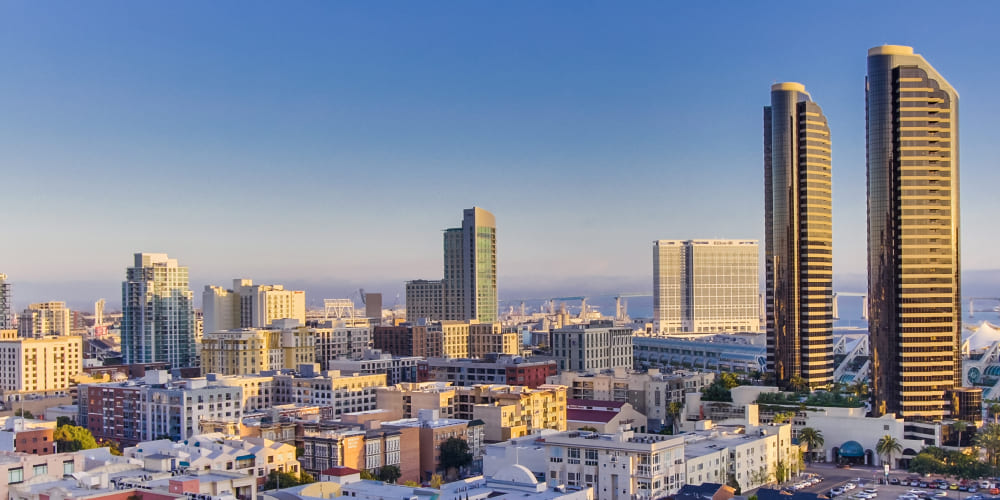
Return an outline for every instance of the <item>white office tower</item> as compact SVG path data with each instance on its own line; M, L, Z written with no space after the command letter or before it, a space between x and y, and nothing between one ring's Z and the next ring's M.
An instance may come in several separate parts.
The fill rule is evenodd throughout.
M52 335L62 336L71 334L71 328L70 311L66 306L65 302L53 302L36 303L32 304L19 315L18 324L18 333L20 337L33 338L39 338Z
M686 333L753 332L760 331L758 242L753 240L654 240L653 262L654 288L654 329L659 334Z
M251 279L233 279L233 289L227 289L217 286L206 286L203 293L203 309L204 331L210 333L240 328L267 328L274 320L285 319L297 319L300 325L305 325L305 291L285 290L282 285L254 285Z
M189 287L188 267L179 266L176 259L169 259L166 254L136 253L134 266L126 269L126 279L122 285L122 297L123 313L121 335L123 360L125 364L160 362L167 362L174 368L197 366L195 334L196 329L193 305L193 294Z
M102 326L104 323L104 311L106 303L105 299L102 298L95 302L94 311L94 326Z

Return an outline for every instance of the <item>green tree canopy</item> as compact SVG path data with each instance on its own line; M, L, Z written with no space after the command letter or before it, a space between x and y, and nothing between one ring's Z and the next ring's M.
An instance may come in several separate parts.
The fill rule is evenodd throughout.
M56 443L58 452L72 452L82 450L97 448L98 444L90 431L83 427L72 425L63 425L55 430L53 438Z
M34 416L31 411L22 409L23 408L18 408L18 409L14 411L14 415L22 417L28 419L32 419L35 417Z
M399 467L395 465L387 465L379 468L378 479L387 483L395 483L401 476L401 472Z
M440 464L445 470L456 469L469 465L472 461L473 457L469 450L468 443L463 439L452 437L447 440L440 445Z
M303 472L298 474L273 470L268 475L268 477L262 490L281 489L292 487L315 482L315 480L310 474Z

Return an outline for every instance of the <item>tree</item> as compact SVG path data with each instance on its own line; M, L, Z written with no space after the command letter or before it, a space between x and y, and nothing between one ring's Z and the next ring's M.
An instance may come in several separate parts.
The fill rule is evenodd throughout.
M315 482L315 478L309 474L304 472L297 474L289 472L285 472L276 470L272 470L268 475L263 490L278 489L283 489ZM367 472L362 470L362 473Z
M120 445L116 441L110 440L98 441L98 447L105 447L109 448L110 454L116 456L122 456L123 454L120 449Z
M767 483L771 480L771 475L765 466L761 466L759 469L750 473L750 478L751 486L756 487Z
M395 483L401 476L401 472L398 466L394 465L387 465L379 468L378 478L382 481L388 483Z
M22 417L26 419L32 419L35 417L34 416L31 411L22 409L23 408L19 408L14 412L14 416L17 416Z
M472 461L473 457L469 450L468 444L464 439L453 437L447 440L440 445L440 463L442 468L447 472L454 470L456 471L462 467L469 465Z
M716 380L720 382L726 389L731 389L740 385L739 380L734 373L725 372L720 374Z
M808 456L812 462L812 453L815 449L823 446L825 442L821 431L810 427L803 427L798 433L798 438L801 443L806 445Z
M784 482L787 478L789 469L783 460L778 459L775 464L775 469L774 476L776 482L780 483Z
M808 384L804 378L799 375L793 375L789 380L788 384L789 388L796 392L808 391Z
M376 476L376 475L371 472L367 470L361 470L360 473L360 478L363 480L379 480Z
M735 376L729 373L724 373L722 377L716 379L709 385L704 387L702 391L702 400L709 401L732 402L732 397L730 389L724 380L728 374L735 381Z
M735 494L738 495L741 493L741 487L739 482L733 474L728 474L726 485L731 487L735 490Z
M985 451L987 459L987 463L993 467L997 467L1000 460L1000 424L988 424L981 428L974 438L975 445L981 448Z
M902 452L902 446L892 435L887 434L880 438L876 445L876 452L881 456L887 456L890 468L892 468L893 462L893 454Z
M408 480L403 483L404 486L411 487L418 487L421 485L417 482L412 480Z
M683 409L683 404L679 402L673 401L668 404L666 410L667 415L670 417L672 433L676 435L677 429L676 422L678 417L680 416Z
M92 434L88 429L79 426L71 425L65 425L56 429L54 433L53 438L57 446L57 451L62 452L72 452L82 450L97 448L98 444Z
M969 423L959 420L952 424L952 429L957 432L956 445L959 447L963 446L962 443L962 439L964 432L969 428Z
M598 428L591 426L583 426L578 429L578 430L583 431L594 432L598 432Z
M989 406L989 410L990 414L994 417L994 423L1000 423L1000 403L994 403Z
M73 425L73 421L69 417L65 416L61 416L57 418L57 428L66 425Z

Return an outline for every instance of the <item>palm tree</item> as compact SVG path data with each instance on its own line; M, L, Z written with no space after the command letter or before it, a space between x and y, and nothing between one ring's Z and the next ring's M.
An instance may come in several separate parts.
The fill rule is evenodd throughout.
M812 451L824 445L824 439L821 431L810 427L803 427L798 433L799 442L805 444L807 448L808 457L810 458L810 464L812 461Z
M984 449L986 453L988 463L996 468L1000 459L1000 424L988 424L979 430L974 439L974 444Z
M675 434L677 433L677 429L676 420L680 416L683 409L683 404L679 402L674 401L669 403L666 409L667 414L671 419L672 433Z
M799 375L793 375L788 382L789 388L797 392L808 390L808 385L804 378Z
M993 403L989 408L989 412L994 418L994 423L1000 423L1000 403Z
M881 456L887 456L891 469L892 467L892 459L894 454L897 453L902 452L902 445L892 436L887 434L880 438L876 445L876 452Z
M963 421L959 420L952 424L952 429L957 432L957 436L956 443L958 447L962 447L962 439L963 433L969 428L969 424Z

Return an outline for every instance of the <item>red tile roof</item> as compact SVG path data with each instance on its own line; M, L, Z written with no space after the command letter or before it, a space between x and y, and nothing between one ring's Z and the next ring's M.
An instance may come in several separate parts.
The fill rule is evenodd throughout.
M322 471L321 475L340 477L346 476L354 474L359 474L360 471L349 467L343 466L335 466Z
M567 398L567 407L587 407L610 408L620 408L625 404L624 402L601 400L591 400Z
M608 423L621 413L613 411L596 410L567 409L567 421L584 422L593 422Z

